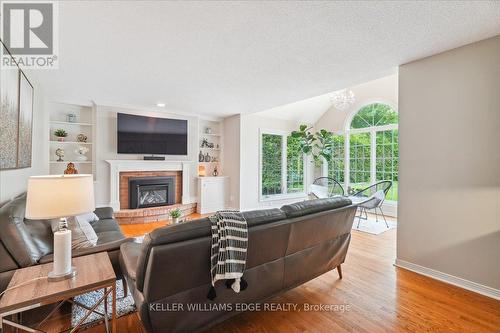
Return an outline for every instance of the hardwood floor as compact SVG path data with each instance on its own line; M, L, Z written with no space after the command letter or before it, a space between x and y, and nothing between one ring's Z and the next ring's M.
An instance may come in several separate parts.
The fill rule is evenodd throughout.
M352 241L345 264L342 265L343 279L339 279L336 269L269 301L275 303L298 303L302 311L280 312L247 312L234 317L213 328L207 332L263 332L376 332L500 332L500 302L393 266L395 255L396 230L391 230L377 236L356 231L352 233ZM118 319L118 332L143 332L137 316L134 314ZM306 304L317 304L348 305L348 311L321 311L305 312L302 307ZM105 332L102 325L84 331L92 333ZM153 229L153 224L147 224Z

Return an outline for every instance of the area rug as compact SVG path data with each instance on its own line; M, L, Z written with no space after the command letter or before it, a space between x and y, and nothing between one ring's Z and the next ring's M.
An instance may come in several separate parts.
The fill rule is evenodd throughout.
M136 310L133 298L130 292L125 298L121 279L116 282L116 288L117 298L116 303L117 317L119 317L135 312ZM98 290L75 297L74 300L88 307L92 307L103 295L103 290ZM73 327L86 315L87 310L82 308L78 305L72 304L71 325ZM104 318L96 313L92 313L84 322L86 324L90 324L95 325L104 322ZM108 297L108 311L111 312L112 306L112 297L111 293ZM100 304L96 310L104 314L104 304Z
M387 221L389 227L388 229L382 217L378 221L378 222L374 219L370 218L366 220L361 219L361 222L359 223L359 227L357 227L359 219L355 217L352 229L355 230L368 233L377 235L397 227L397 223L393 221Z

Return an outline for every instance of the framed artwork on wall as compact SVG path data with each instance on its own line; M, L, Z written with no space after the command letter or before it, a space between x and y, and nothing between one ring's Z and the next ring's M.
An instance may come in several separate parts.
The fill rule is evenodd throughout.
M13 169L17 168L18 139L19 107L19 68L2 67L0 70L0 98L1 102L0 109L0 170L5 169ZM2 52L6 55L9 53L2 43Z
M22 71L20 71L19 80L19 112L18 135L18 145L17 168L24 168L31 167L32 155L32 138L33 100L34 90L32 85Z
M0 66L0 170L23 168L31 167L32 155L32 136L33 110L34 88L25 75L18 66L14 67ZM10 53L0 40L1 53L5 56L12 57Z

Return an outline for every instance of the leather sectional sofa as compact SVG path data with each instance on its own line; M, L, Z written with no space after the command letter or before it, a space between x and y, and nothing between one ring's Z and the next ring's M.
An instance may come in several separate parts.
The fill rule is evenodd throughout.
M50 224L44 220L33 220L25 219L26 194L22 194L4 205L0 209L0 292L6 288L15 270L19 268L50 262L53 260L53 235ZM131 240L126 238L121 231L117 222L113 217L113 210L109 208L96 208L95 214L101 219L91 224L99 238L95 247L72 250L73 257L81 256L99 252L107 251L118 278L122 278L118 257L120 245Z
M213 310L216 304L258 303L308 281L337 267L340 273L340 265L344 262L351 237L351 230L356 208L348 198L336 198L312 200L284 206L280 209L272 209L244 212L249 228L247 265L244 277L248 283L247 289L237 294L220 282L216 285L217 297L213 302L207 299L210 283L210 259L211 236L209 219L204 218L181 224L159 228L146 235L143 243L125 243L121 245L120 263L143 323L148 332L190 332L203 330L238 313L234 311L202 311L208 308ZM188 311L188 304L200 306L200 311Z

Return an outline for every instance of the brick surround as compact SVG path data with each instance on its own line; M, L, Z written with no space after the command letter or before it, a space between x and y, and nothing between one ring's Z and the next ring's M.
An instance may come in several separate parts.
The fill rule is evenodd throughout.
M129 209L129 178L150 177L154 177L175 176L176 178L175 197L176 195L176 204L180 204L182 201L182 171L133 171L129 172L120 172L120 210Z
M182 171L125 171L119 173L119 187L120 209L119 211L115 212L115 217L120 224L126 224L143 223L163 221L170 219L169 212L177 208L181 209L183 217L196 212L197 203L182 204ZM129 178L148 177L157 177L155 176L163 177L168 176L172 176L176 177L176 183L175 190L176 202L174 205L135 209L129 209Z

